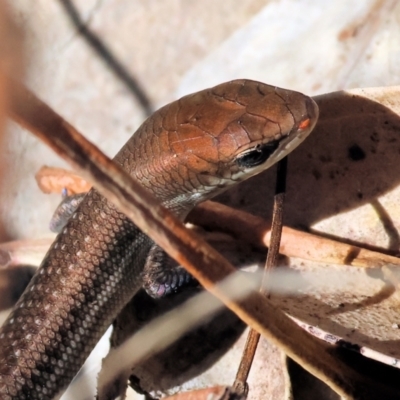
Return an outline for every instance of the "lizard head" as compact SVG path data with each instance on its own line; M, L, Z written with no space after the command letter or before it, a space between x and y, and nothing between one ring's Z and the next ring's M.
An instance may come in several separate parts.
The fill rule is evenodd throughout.
M297 147L308 135L314 127L318 117L318 107L312 99L300 93L279 88L258 82L246 80L235 80L184 97L162 108L146 121L135 140L135 144L130 151L137 152L133 174L159 197L167 207L174 208L174 204L183 204L187 207L194 205L224 191L230 186L246 179L268 168Z

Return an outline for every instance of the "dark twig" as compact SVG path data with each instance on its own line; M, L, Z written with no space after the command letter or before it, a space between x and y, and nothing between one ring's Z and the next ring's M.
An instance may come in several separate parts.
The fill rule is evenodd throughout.
M279 255L279 250L283 225L283 209L286 187L287 156L278 163L277 172L276 190L275 191L271 232L271 240L268 252L263 279L260 292L265 295L267 294L266 285L268 278L268 274L277 264L277 259ZM235 380L234 386L239 393L245 394L248 390L247 380L255 355L260 337L260 333L251 328L249 333Z
M122 65L112 53L110 49L101 41L99 37L92 32L81 18L76 8L71 0L59 0L71 21L87 42L97 54L102 61L106 64L121 82L128 88L138 101L143 109L147 117L153 113L153 108L150 100L144 90L139 83Z

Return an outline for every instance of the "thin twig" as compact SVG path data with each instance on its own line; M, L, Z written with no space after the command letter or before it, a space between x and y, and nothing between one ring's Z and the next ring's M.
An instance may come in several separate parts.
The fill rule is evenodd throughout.
M388 265L400 266L400 258L377 251L370 250L365 248L331 239L315 234L297 230L284 226L282 232L282 240L280 246L280 253L290 257L295 257L322 263L345 265L366 268L378 268ZM213 231L227 232L236 238L259 248L269 247L271 238L271 223L263 218L251 214L242 210L234 209L225 205L211 201L207 201L197 206L188 216L187 221Z
M286 189L287 156L278 163L277 168L276 187L274 199L273 210L271 233L271 239L266 262L260 291L263 295L267 295L266 286L269 272L277 265L283 224L283 208ZM241 394L247 393L248 389L247 381L259 342L260 336L260 332L251 329L248 335L234 384L235 389Z
M138 101L148 117L154 111L150 100L144 90L139 83L122 65L107 46L101 41L99 37L92 32L82 20L76 8L71 0L59 0L71 21L87 42L99 57L110 69L121 82L128 88Z

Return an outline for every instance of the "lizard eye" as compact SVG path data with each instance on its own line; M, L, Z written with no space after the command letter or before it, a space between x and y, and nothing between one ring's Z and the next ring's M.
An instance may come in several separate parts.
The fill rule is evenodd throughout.
M273 141L256 147L245 152L237 157L235 161L238 165L242 167L249 168L257 166L265 162L274 152L279 146L279 141Z

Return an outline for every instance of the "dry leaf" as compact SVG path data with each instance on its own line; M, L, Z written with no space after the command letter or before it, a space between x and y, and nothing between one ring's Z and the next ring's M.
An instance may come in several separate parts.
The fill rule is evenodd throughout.
M76 173L60 168L44 166L36 173L35 178L40 189L45 193L62 193L65 188L69 195L87 192L90 190L91 186L89 183Z

